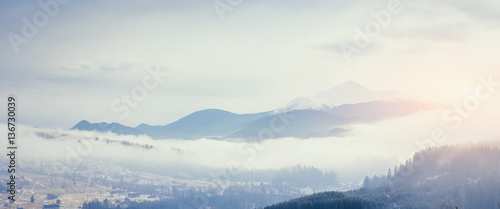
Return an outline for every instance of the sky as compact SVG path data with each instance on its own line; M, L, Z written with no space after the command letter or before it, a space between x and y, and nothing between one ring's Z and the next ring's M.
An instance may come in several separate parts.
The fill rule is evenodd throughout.
M162 125L172 122L194 111L211 108L222 109L236 113L254 113L272 110L283 106L295 97L312 95L351 80L373 90L395 90L421 96L444 103L452 103L471 93L478 82L477 77L490 75L500 80L498 55L500 50L500 2L492 0L467 1L463 0L423 1L400 0L354 1L245 0L141 1L72 1L41 0L37 1L5 1L0 3L0 99L14 94L18 101L19 123L32 126L52 128L69 128L83 119L93 122L112 121L135 127L142 123ZM6 109L5 101L0 103L1 109ZM353 54L346 55L346 48ZM0 119L5 119L5 114L1 114Z

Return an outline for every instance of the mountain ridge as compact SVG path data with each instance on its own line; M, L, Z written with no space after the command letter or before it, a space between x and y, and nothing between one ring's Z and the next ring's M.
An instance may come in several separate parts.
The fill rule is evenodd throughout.
M346 125L361 122L371 122L411 114L420 110L432 108L429 104L408 99L402 94L396 91L372 91L353 81L348 81L342 84L319 93L312 97L300 97L296 98L283 107L270 111L251 114L238 114L219 109L208 109L196 111L166 125L150 125L143 123L135 127L130 127L115 123L90 123L84 119L70 129L106 132L110 131L118 134L147 135L155 139L197 139L201 138L218 139L241 138L246 140L258 138L260 140L272 138L289 137L305 138L316 137L342 136L347 130ZM285 117L289 114L298 116L288 124L276 119ZM274 126L283 126L279 131ZM267 132L266 136L261 132Z
M374 91L370 90L356 82L350 80L339 85L309 97L298 97L292 100L284 106L273 111L273 113L281 113L301 109L305 109L328 110L341 105L348 104L354 104L372 101L393 101L407 99L404 95L396 91L391 90L383 91Z

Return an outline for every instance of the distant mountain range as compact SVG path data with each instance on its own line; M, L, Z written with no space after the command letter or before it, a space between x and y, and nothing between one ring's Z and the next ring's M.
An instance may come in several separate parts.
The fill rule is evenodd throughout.
M283 107L271 111L252 114L237 114L217 109L210 109L194 112L172 123L161 126L154 126L146 124L142 124L134 128L115 123L90 123L84 120L75 125L72 129L92 131L111 132L126 135L147 135L155 139L188 139L209 138L216 139L241 138L251 141L273 138L286 137L294 137L301 138L318 137L339 136L348 132L348 124L372 122L389 118L398 117L414 113L420 110L430 109L434 106L429 103L414 100L401 93L394 91L371 91L353 81L349 81L343 84L311 97L301 97L293 100Z

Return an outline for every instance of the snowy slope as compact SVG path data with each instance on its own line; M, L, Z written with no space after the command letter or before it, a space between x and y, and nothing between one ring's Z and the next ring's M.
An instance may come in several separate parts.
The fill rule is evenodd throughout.
M405 100L403 95L395 91L372 91L353 81L349 81L340 85L310 97L300 97L293 100L286 105L273 111L274 114L282 113L297 110L328 110L341 105L362 103L374 101L396 101Z

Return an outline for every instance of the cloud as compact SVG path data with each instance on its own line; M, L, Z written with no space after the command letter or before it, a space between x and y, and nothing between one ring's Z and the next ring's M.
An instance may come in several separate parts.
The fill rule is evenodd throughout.
M135 78L140 74L146 72L146 70L154 67L154 64L145 59L139 57L128 55L120 55L116 56L103 56L93 61L83 60L71 62L60 62L56 64L58 67L51 71L45 72L42 77L47 77L58 78L62 80L72 78L88 79L92 80L94 79L119 80Z
M344 181L360 181L365 175L383 174L390 168L411 157L414 152L426 148L419 145L431 138L434 129L439 128L445 130L446 140L435 145L457 144L468 142L496 139L500 138L500 134L494 122L500 113L497 108L499 103L498 98L490 102L486 101L470 118L464 119L463 125L459 129L454 129L442 119L443 109L423 112L400 118L387 120L371 124L352 125L350 135L343 137L313 138L306 139L284 138L266 140L260 143L250 143L238 141L221 141L204 139L192 140L179 140L175 139L153 140L146 136L128 136L104 133L70 130L40 129L23 126L19 129L20 145L23 159L38 160L52 160L65 161L69 154L74 158L74 153L67 151L72 149L82 160L87 159L104 161L134 168L140 168L147 172L159 167L175 173L186 170L174 168L183 165L183 169L194 170L201 168L224 170L227 165L238 165L240 169L273 169L291 166L299 164L318 167L326 171L332 170L338 173ZM0 125L0 134L6 130L5 125ZM153 149L145 149L144 145L153 146ZM100 141L95 141L96 136Z
M427 1L406 7L400 15L393 17L392 21L351 64L347 63L338 46L342 42L352 42L355 27L361 27L372 18L370 12L385 8L388 2L302 1L245 1L228 14L224 21L220 21L211 1L151 1L141 3L110 1L73 1L61 7L58 15L52 18L26 45L22 45L17 55L11 49L5 35L10 32L20 33L22 26L21 17L30 17L41 9L36 2L2 2L0 22L7 23L0 30L4 38L3 45L0 49L0 86L7 93L17 93L25 98L38 98L42 95L51 94L45 105L51 113L66 108L62 104L78 109L87 109L86 101L103 103L96 107L107 108L112 100L141 81L145 63L159 64L175 72L170 81L153 93L147 104L150 112L135 112L142 117L132 118L124 123L133 124L145 123L162 124L166 119L173 120L197 110L208 108L221 108L240 113L251 113L274 109L298 96L314 94L350 79L357 80L380 89L394 89L406 87L388 85L395 79L387 77L371 79L375 75L411 74L410 68L443 69L444 61L425 62L418 59L430 59L450 55L463 62L459 65L463 67L479 63L489 63L491 68L496 66L494 55L498 48L494 38L498 31L488 25L495 22L494 12L496 5L493 1L483 1L469 7L467 2L448 1L440 3ZM60 127L78 120L69 114L53 124L46 121L35 105L30 105L31 119L40 125L52 125ZM101 118L103 110L87 110L88 118ZM411 79L404 82L416 86L422 85ZM405 67L397 60L404 60L409 67ZM485 54L479 57L477 51ZM479 18L480 13L486 17Z
M412 28L408 29L396 29L387 34L387 35L391 40L396 39L406 39L409 41L419 42L420 41L427 41L438 42L447 41L456 42L464 40L466 37L465 35L467 32L468 27L461 24L447 24L443 25L436 25L417 27Z
M363 47L358 55L376 55L382 52L388 52L393 51L398 52L402 51L425 52L423 45L438 45L444 42L450 42L457 45L465 41L477 39L474 36L478 30L487 33L487 31L496 32L489 26L491 22L497 22L499 13L494 8L500 8L495 1L482 1L482 3L462 1L452 1L436 2L426 1L412 2L400 1L402 5L402 12L399 14L392 14L387 26L382 26L380 32L374 36L369 36L369 46ZM371 16L371 12L379 12L383 10L383 7L374 7L365 11L365 15L359 15L364 21L336 33L329 34L319 38L316 37L310 40L307 45L311 48L337 55L344 55L340 48L342 44L347 44L354 45L354 39L359 37L359 33L355 32L355 28L359 28L366 36L366 27L369 22L375 21L381 24L375 17ZM402 49L391 43L397 43L411 48Z
M494 22L498 24L500 20L500 12L499 14L500 5L498 1L491 0L487 0L473 1L475 2L460 0L462 1L445 1L460 11L482 20Z

